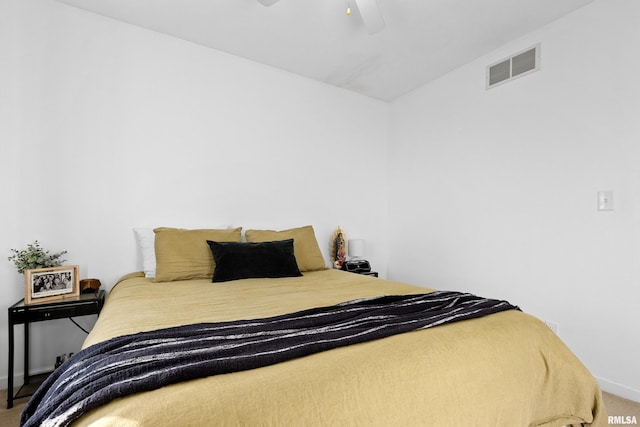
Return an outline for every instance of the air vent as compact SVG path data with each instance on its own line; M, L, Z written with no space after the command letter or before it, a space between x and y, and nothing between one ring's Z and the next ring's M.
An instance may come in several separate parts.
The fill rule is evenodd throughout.
M518 53L508 58L499 61L487 67L486 85L487 89L525 75L540 70L540 44L523 51Z

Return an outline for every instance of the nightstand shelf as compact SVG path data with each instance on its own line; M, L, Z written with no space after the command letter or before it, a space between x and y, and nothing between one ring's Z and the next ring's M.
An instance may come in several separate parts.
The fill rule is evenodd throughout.
M37 387L49 374L29 375L29 327L30 323L88 315L99 314L102 308L106 292L102 290L97 293L80 294L80 296L53 301L28 305L24 304L24 300L19 301L8 308L9 328L9 339L7 409L13 408L13 400L31 395ZM24 324L24 379L23 384L14 395L13 389L14 377L14 360L15 346L14 327L20 324Z

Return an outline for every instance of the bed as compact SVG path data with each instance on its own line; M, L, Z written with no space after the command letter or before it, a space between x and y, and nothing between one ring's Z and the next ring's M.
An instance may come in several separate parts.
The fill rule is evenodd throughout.
M319 352L259 368L197 378L118 398L82 415L73 426L196 426L213 425L236 426L280 426L319 425L348 426L523 426L608 425L598 383L578 359L543 322L515 308L468 320L458 321ZM157 243L165 228L156 234L157 277L146 277L144 272L127 274L112 288L97 322L83 346L87 350L115 337L184 325L260 319L384 295L425 295L434 290L408 284L325 268L311 227L287 230L246 232L247 243L265 243L290 238L299 245L289 247L301 274L279 277L244 277L248 273L213 283L211 278L229 259L217 256L209 243L209 260L202 251L202 272L188 278L199 265L190 253L202 234L178 251L181 242L171 241L167 257ZM205 242L232 240L234 250L244 251L246 246L237 229L233 235L206 235ZM231 262L231 276L244 268ZM181 258L180 252L186 256L165 269L167 260ZM34 403L25 413L38 408ZM167 280L167 271L175 275Z

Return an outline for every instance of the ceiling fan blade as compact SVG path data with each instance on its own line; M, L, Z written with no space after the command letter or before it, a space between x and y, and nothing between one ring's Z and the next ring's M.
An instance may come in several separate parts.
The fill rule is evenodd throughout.
M280 0L259 0L257 1L263 5L268 7L274 4Z
M355 0L366 29L369 34L374 34L384 29L386 25L378 6L377 0Z

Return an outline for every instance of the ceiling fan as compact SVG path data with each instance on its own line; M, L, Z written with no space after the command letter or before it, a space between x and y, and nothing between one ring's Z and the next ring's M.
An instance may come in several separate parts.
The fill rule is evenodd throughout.
M375 34L385 28L385 23L378 6L377 0L354 0L358 8L366 29L369 34ZM267 7L271 6L280 0L258 0L258 2Z

